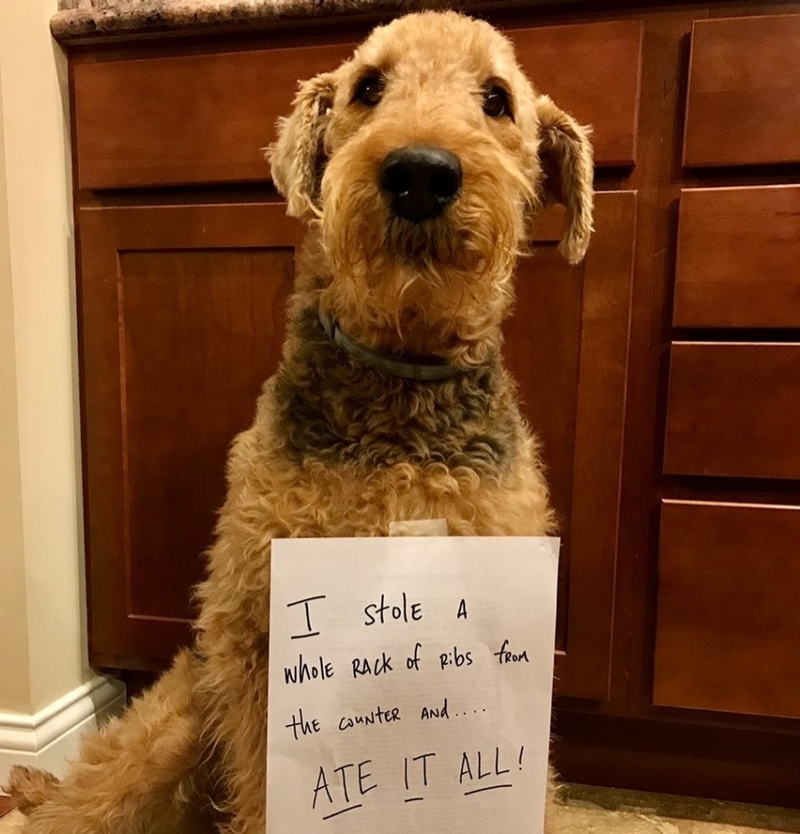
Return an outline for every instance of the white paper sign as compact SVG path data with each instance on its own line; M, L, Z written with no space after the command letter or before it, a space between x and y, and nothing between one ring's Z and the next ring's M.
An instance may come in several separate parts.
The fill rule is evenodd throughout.
M276 540L272 552L267 824L269 834L317 834L341 832L452 834L536 834L543 831L551 709L558 547L557 538L505 537L501 538L422 537Z

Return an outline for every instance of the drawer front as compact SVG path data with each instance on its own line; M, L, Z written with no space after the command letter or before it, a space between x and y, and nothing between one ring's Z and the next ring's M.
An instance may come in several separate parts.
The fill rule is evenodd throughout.
M79 186L85 190L185 184L266 181L270 175L262 149L275 139L276 118L288 114L299 80L336 67L352 52L354 44L344 44L74 64L76 138ZM550 94L558 104L595 128L596 160L601 165L633 164L641 45L641 23L630 21L512 31L523 65L538 88Z
M665 501L662 507L654 688L654 701L657 705L773 716L800 717L800 619L798 615L797 590L800 586L800 507Z
M684 164L689 167L787 163L800 161L800 61L796 60L800 50L800 15L696 21L693 26L684 147Z
M800 327L800 185L715 189L689 189L681 191L674 314L674 325L682 327Z
M521 65L537 89L551 96L556 103L580 121L593 127L592 141L594 146L596 163L600 166L629 166L635 164L642 39L642 22L629 20L605 23L562 26L507 31L514 42Z
M665 453L665 472L671 474L733 476L762 478L800 478L800 344L733 344L677 342L672 345L668 398Z
M75 111L79 186L85 189L205 183L226 183L266 180L270 172L262 150L275 139L276 118L289 112L299 81L336 66L352 51L353 43L304 48L267 50L79 64L74 67Z

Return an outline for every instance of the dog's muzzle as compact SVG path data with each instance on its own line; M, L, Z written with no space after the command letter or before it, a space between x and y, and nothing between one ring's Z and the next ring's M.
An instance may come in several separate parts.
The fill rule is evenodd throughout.
M445 149L428 145L414 144L397 149L389 153L382 162L379 175L380 187L388 197L393 212L399 216L416 223L438 217L456 198L462 186L462 168L459 158Z

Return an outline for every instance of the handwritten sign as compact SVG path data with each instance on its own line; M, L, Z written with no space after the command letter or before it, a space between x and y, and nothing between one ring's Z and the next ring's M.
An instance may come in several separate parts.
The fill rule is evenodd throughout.
M319 834L337 832L457 834L536 834L543 831L553 671L558 538L490 537L377 538L282 540L273 542L272 560L267 809L269 834Z

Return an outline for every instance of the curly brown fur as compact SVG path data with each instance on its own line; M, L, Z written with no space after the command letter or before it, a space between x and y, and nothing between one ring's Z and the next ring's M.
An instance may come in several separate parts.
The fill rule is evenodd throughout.
M63 784L49 788L24 829L25 834L135 834L184 830L190 807L217 813L217 830L226 834L265 834L266 731L271 540L277 537L384 536L392 522L444 517L453 535L544 535L554 526L537 443L519 412L515 386L501 362L501 323L513 304L512 271L517 256L549 193L567 203L568 223L562 250L571 261L583 256L591 228L591 151L585 130L532 88L517 66L510 43L487 24L448 12L403 17L377 30L343 67L305 83L271 153L274 182L286 197L289 212L307 219L310 233L300 258L282 366L263 388L253 426L235 440L228 461L228 491L209 556L207 577L196 591L201 605L195 651L180 655L171 671L122 719L87 740L81 757ZM414 224L393 214L377 181L381 161L394 147L409 143L433 143L460 157L464 178L457 199L438 217ZM350 336L368 347L412 357L431 355L458 368L457 376L437 383L400 379L351 357L329 340L318 320L319 309L335 317ZM483 94L490 82L506 85L514 116L493 119L483 112ZM370 109L354 100L354 90L365 73L379 73L384 82L380 102ZM33 805L35 780L28 775L16 783Z
M416 464L434 460L452 469L467 467L490 479L507 469L522 438L514 398L505 394L508 385L498 357L456 379L424 384L375 372L367 373L355 363L343 363L339 350L323 333L315 310L310 309L295 322L300 344L278 373L275 386L278 437L286 443L285 452L298 460L314 458L333 465L355 463L366 469L382 468L403 462Z

